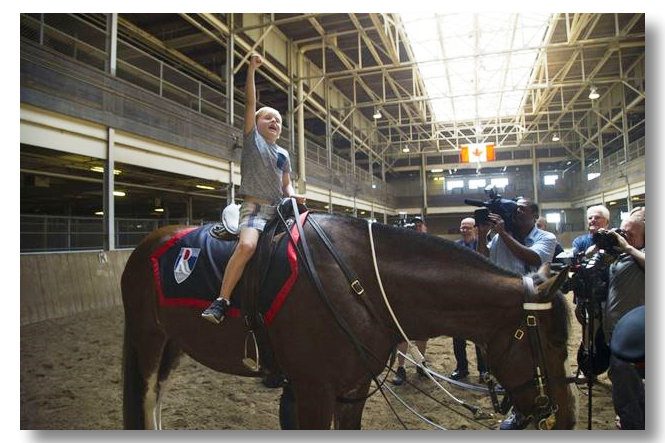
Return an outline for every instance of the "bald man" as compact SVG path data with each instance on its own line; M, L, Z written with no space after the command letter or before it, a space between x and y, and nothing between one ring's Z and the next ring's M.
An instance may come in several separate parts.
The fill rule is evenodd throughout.
M466 378L469 374L468 365L468 361L466 353L466 340L462 337L453 337L453 348L456 361L456 369L448 376L454 380L458 380ZM477 234L475 226L475 219L468 217L461 221L459 230L462 238L456 241L457 244L475 251L477 243ZM477 367L479 374L479 380L482 384L486 377L487 370L480 347L476 346Z

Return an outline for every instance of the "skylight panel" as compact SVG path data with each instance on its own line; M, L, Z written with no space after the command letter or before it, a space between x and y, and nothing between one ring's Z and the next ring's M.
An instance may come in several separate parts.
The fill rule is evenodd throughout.
M532 13L524 14L491 13L487 14L402 14L402 20L428 94L433 99L431 103L435 121L448 122L452 120L474 122L481 118L512 116L518 114L537 56L538 48L542 43L551 14Z

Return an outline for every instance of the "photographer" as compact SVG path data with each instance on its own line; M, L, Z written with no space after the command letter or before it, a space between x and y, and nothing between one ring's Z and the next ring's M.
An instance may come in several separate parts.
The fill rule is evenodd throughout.
M508 270L524 275L536 270L544 263L552 261L556 243L556 237L552 233L538 229L535 225L539 214L539 209L536 203L524 198L518 198L517 207L512 219L511 228L512 232L506 231L505 222L501 216L491 211L488 217L488 223L479 224L477 251L486 256L495 264ZM524 429L528 424L528 420L520 413L513 409L511 413L500 425L500 430L511 430ZM491 227L496 233L488 244L484 242Z
M608 293L604 311L604 320L605 336L609 344L615 325L622 316L634 308L645 304L645 223L643 213L638 211L622 222L621 227L621 234L614 231L605 231L614 237L618 245L613 248L621 253L615 262L610 265ZM645 422L644 384L640 374L635 366L612 355L609 364L608 375L612 383L612 395L615 411L619 417L620 429L645 429Z

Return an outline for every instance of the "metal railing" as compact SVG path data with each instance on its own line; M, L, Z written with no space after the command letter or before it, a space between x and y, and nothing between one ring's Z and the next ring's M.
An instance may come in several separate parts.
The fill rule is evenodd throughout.
M41 252L53 252L95 250L103 249L105 235L102 217L78 217L43 215L20 215L20 253ZM186 218L167 219L139 218L115 218L115 248L133 248L148 234L158 228L166 225L183 224L201 225L210 221L200 220L194 220L190 223Z
M117 77L194 111L213 118L218 121L226 121L228 113L227 106L227 94L198 79L184 66L177 69L134 45L119 34L117 52ZM76 14L21 14L21 36L57 51L102 71L106 71L107 57L105 47L106 31L102 24L96 24ZM358 180L372 183L372 178L370 173L356 166L355 173L350 162L333 153L332 158L332 169L336 173L354 177ZM306 156L308 160L327 167L327 150L310 141L306 140ZM245 106L239 102L234 104L237 115L241 115ZM292 147L293 165L297 164L297 151ZM283 137L280 141L285 147L289 142ZM85 34L86 43L78 38ZM98 23L102 17L96 17Z

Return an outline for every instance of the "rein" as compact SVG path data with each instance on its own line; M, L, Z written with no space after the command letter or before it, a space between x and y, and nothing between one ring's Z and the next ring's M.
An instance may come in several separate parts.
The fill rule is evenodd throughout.
M290 229L286 230L319 296L333 316L335 321L345 334L362 359L368 373L376 386L372 392L361 398L350 399L338 397L338 401L348 403L364 400L379 390L393 413L406 430L406 426L402 421L383 391L383 386L403 404L403 400L385 384L386 376L380 382L370 369L370 357L390 371L391 367L387 366L363 344L359 340L333 304L326 292L312 260L310 249L307 243L295 199L290 199L297 229L300 236L300 246L294 241ZM538 394L534 400L536 409L535 418L540 429L551 429L555 422L556 405L552 406L549 394L549 382L547 374L541 369L544 359L540 337L535 316L526 314L524 320L526 324L534 361L535 378L513 389L520 390L534 383L538 390ZM372 228L372 222L368 222L368 229L372 259L377 281L386 307L409 349L416 349L415 356L417 361L407 358L423 369L428 378L459 404L473 413L476 419L483 415L480 408L468 404L454 396L435 379L432 374L447 381L454 382L432 371L423 364L425 358L416 347L412 345L397 319L384 290L378 266ZM344 274L352 291L364 302L365 291L356 274L348 267L316 220L309 218L310 225L337 263ZM523 308L526 312L552 309L552 303L536 303L528 302L529 298L536 294L535 286L532 277L522 277L526 293ZM513 337L519 340L523 338L524 333L519 327ZM289 227L282 213L280 204L277 211L282 222ZM371 303L364 304L375 318L379 318L371 307ZM488 392L494 394L491 384ZM413 409L405 405L411 411L420 417ZM496 404L494 396L493 402L496 411ZM391 363L394 358L393 352ZM440 428L427 420L431 424Z

